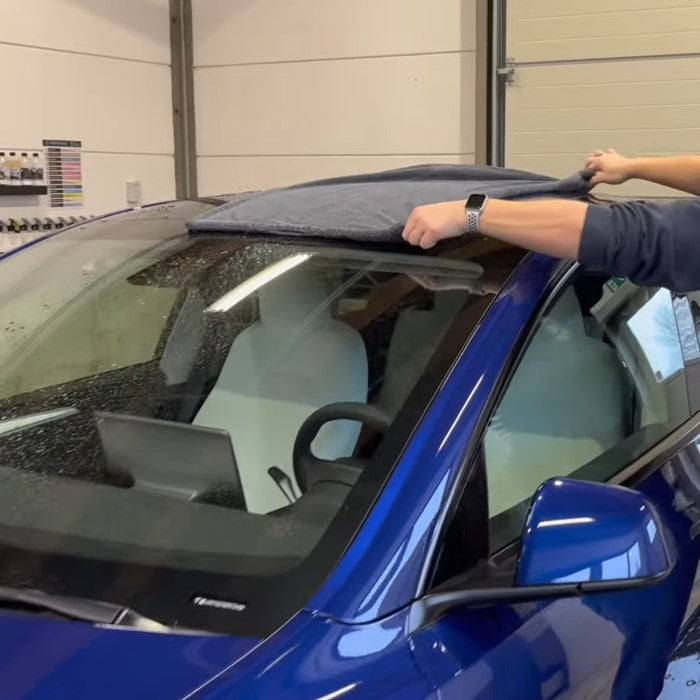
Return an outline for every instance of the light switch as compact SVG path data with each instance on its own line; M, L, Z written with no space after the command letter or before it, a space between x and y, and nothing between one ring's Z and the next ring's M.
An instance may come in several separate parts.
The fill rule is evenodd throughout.
M126 183L126 196L128 204L135 206L140 205L142 201L142 196L141 181L130 181Z

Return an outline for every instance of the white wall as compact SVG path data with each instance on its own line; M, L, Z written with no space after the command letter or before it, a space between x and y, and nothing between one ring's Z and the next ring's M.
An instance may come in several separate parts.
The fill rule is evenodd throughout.
M515 82L507 88L506 165L563 176L581 167L584 155L593 149L612 147L630 156L655 156L697 152L700 139L700 4L697 0L586 0L508 0L508 56L525 66L515 68ZM598 187L599 194L639 197L679 196L674 190L636 180L619 187Z
M198 182L201 195L282 185L308 179L391 168L422 162L473 162L475 149L475 0L352 0L193 0L194 65Z
M43 139L82 140L83 146L84 205L82 209L49 209L47 198L0 197L0 218L48 215L99 214L127 206L125 183L129 180L141 180L144 203L175 197L168 0L3 0L0 4L0 93L0 149L39 150Z

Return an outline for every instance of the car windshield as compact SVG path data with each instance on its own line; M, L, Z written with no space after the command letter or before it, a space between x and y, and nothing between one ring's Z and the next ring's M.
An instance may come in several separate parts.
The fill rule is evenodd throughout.
M311 575L303 569L358 482L370 484L368 500L359 499L351 513L359 524L392 464L391 449L380 458L381 444L391 439L398 457L412 425L395 420L412 400L412 416L423 410L482 312L520 254L478 239L453 248L445 257L269 237L184 235L184 220L209 206L189 201L170 210L146 210L96 222L62 234L0 263L0 322L4 331L0 345L0 548L3 552L0 585L29 585L52 592L124 603L165 624L260 634L295 607L294 580L322 581L352 537L351 531L333 542L334 557L315 557ZM432 359L444 345L441 372L426 375Z

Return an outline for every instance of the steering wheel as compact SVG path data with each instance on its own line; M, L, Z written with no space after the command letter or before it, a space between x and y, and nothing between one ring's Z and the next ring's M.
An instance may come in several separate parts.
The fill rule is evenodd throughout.
M334 481L353 486L365 465L364 460L350 457L333 460L322 459L314 455L311 446L324 424L336 420L350 420L359 422L379 432L385 433L393 420L379 407L357 402L339 402L326 405L317 410L308 417L301 426L296 437L293 452L293 462L296 480L302 492L307 491L312 484L321 481Z

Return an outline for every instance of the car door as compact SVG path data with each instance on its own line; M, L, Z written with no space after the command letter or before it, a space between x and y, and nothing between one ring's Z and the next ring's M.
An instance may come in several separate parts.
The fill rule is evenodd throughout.
M636 590L517 604L455 609L413 635L412 642L417 661L442 698L486 699L533 698L656 698L662 686L666 666L688 608L700 552L695 535L700 526L700 472L697 368L700 352L696 327L697 295L676 296L664 289L639 288L627 281L574 271L558 288L537 319L493 406L461 493L456 497L433 570L433 587L460 573L452 562L465 562L464 549L472 551L473 587L484 588L483 569L512 575L530 499L543 481L558 476L627 485L639 489L654 504L667 530L672 533L679 555L675 568L662 583ZM639 553L631 548L603 565L634 571ZM480 555L487 557L488 566L476 562Z

